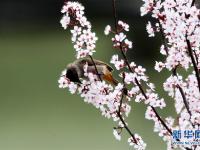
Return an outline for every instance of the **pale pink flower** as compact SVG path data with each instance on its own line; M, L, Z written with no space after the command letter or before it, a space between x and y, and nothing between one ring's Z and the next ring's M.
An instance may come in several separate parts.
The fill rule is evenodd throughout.
M111 26L109 25L108 24L105 28L104 33L105 35L109 35L109 34L111 31Z
M121 140L121 136L119 132L118 134L118 131L115 129L113 129L113 134L116 139L120 141Z
M153 27L152 26L150 22L149 21L146 27L147 32L149 35L149 37L154 37L155 36Z
M129 25L126 23L120 20L118 21L118 25L122 27L125 31L129 31Z

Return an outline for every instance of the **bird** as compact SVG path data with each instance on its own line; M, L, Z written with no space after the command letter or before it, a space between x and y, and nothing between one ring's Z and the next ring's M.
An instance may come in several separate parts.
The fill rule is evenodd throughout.
M87 78L84 74L84 67L87 63L88 66L87 71L88 73L92 73L97 75L100 76L101 79L106 81L116 86L119 82L114 78L112 74L113 70L113 68L111 66L104 62L99 60L93 59L93 60L89 58L84 58L76 60L75 61L67 65L66 70L66 75L65 75L70 81L75 83L82 84L81 80L84 79L88 80L88 76ZM98 71L98 75L97 73Z

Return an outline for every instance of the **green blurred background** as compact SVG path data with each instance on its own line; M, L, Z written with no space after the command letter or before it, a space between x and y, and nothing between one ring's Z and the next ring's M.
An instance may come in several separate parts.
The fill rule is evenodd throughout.
M63 1L50 0L46 1L29 1L21 0L17 1L11 0L1 0L0 5L0 109L0 150L127 150L133 149L127 143L128 135L124 131L121 142L116 141L112 133L112 129L115 125L112 121L102 117L99 111L92 106L84 103L82 99L75 95L71 95L68 91L58 88L57 81L61 72L67 64L75 59L75 52L70 41L69 31L64 31L60 26L59 21L61 17L60 10L63 4ZM149 18L147 17L141 18L139 12L139 7L143 4L139 1L135 0L118 0L117 3L119 17L130 24L129 39L133 40L134 49L128 52L129 59L147 68L147 73L150 77L151 81L155 83L158 91L161 97L166 97L166 101L169 107L163 110L158 110L163 117L174 114L173 101L168 98L162 89L162 83L168 75L165 71L159 74L153 69L154 61L160 59L158 49L161 42L158 34L158 38L148 38L145 29L145 24ZM103 33L105 25L113 23L111 5L111 1L103 0L90 0L86 1L82 0L83 5L85 5L87 17L93 25L93 29L97 34L98 38L97 47L94 57L109 62L111 55L118 52L112 49L112 45L110 37L105 37ZM144 119L145 105L132 102L132 111L128 119L129 126L134 132L139 133L147 144L147 150L157 150L166 149L166 145L153 130L153 122Z

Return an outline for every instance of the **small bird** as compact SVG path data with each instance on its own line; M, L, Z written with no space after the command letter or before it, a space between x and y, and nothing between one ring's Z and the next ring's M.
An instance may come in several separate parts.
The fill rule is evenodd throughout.
M97 73L98 70L98 73L103 80L107 81L112 84L116 86L118 83L119 82L115 79L114 78L112 74L113 68L104 62L99 60L95 60L94 58L94 63L93 62L90 58L82 58L84 59L79 59L67 65L67 69L66 76L70 81L81 84L81 79L87 79L87 78L84 74L84 65L86 65L87 63L88 67L87 69L88 73L98 74ZM97 71L96 71L95 66L96 64ZM95 65L94 64L95 63Z

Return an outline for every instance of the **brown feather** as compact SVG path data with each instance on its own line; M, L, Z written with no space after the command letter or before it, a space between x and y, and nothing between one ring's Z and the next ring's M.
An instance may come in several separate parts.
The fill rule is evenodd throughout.
M104 62L99 60L94 59L95 64L98 65L105 65L109 71L113 71L113 68L111 66ZM85 58L77 61L82 64L86 64L87 62L88 66L93 66L93 63L90 58Z

